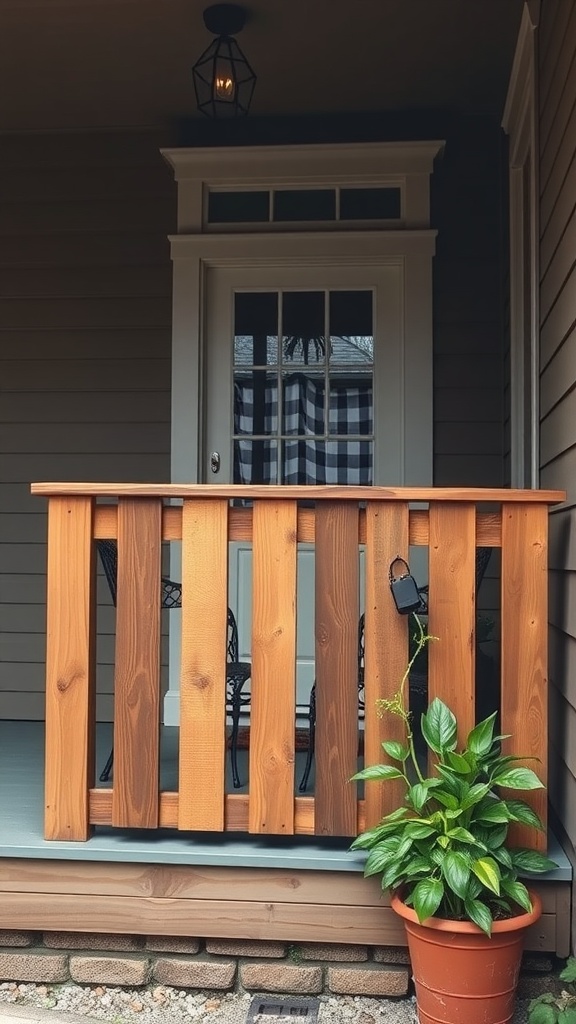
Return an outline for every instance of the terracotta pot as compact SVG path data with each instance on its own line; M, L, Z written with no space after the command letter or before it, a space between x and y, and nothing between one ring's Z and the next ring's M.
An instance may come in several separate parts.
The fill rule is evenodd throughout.
M424 924L419 924L416 913L395 894L392 898L392 909L404 919L416 992L419 1024L505 1024L512 1018L525 934L526 930L540 917L542 910L541 900L536 893L530 892L533 910L510 919L495 921L490 938L471 922L431 918Z

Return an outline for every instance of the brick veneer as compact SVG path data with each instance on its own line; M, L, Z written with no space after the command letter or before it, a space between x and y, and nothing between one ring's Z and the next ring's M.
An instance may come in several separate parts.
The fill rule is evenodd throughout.
M137 986L160 983L186 989L216 991L245 990L249 991L317 994L324 993L393 997L407 995L410 978L410 967L406 949L397 947L310 943L292 944L277 941L185 938L180 937L111 935L96 933L41 932L0 930L0 982L62 983L68 981L90 985ZM545 967L552 970L552 960L547 956ZM543 970L540 961L537 966L527 963L534 970Z

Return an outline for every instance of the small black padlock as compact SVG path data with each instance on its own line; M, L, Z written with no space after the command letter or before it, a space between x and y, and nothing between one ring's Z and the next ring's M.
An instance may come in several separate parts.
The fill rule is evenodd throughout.
M391 591L397 610L400 614L408 614L422 608L422 600L415 580L411 574L407 562L398 555L390 564L389 573L389 579ZM396 577L394 574L394 567L400 562L405 571Z

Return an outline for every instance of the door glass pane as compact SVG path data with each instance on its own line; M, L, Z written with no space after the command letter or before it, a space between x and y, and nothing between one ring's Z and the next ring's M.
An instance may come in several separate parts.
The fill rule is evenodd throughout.
M236 292L234 303L234 366L259 365L269 365L277 363L278 357L278 296L276 292Z
M273 220L278 222L303 221L334 221L336 216L336 194L334 189L295 189L293 190L278 190L274 192L273 211Z
M373 297L371 289L236 293L235 299L234 344L234 483L372 484L373 450ZM281 331L282 344L277 343Z
M320 365L325 361L326 339L325 306L325 293L321 291L286 291L282 297L282 346L283 360L286 364L301 365Z
M311 440L291 440L285 442L284 449L282 483L288 484L333 485L370 485L372 481L373 441L326 442Z
M289 435L297 434L310 435L324 435L325 429L325 414L324 410L325 380L324 374L305 373L288 373L284 372L282 376L282 391L283 433Z
M264 370L255 369L250 371L235 372L234 385L234 433L240 435L269 435L278 433L277 377Z
M278 472L277 463L278 447L277 442L265 440L235 440L234 445L234 483L247 484L274 484L278 482Z

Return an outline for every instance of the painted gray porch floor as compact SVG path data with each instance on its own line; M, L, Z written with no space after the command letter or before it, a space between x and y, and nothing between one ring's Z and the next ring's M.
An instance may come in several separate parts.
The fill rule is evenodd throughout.
M44 722L0 721L0 857L47 859L199 864L206 865L349 871L363 871L364 854L349 852L349 839L318 840L308 836L286 837L253 836L242 833L220 834L178 832L174 830L125 830L97 827L88 842L48 842L43 839ZM163 790L175 790L177 786L177 728L165 727L162 734L161 755L161 782ZM552 833L549 837L549 855L560 867L541 878L563 881L571 879L571 865ZM111 725L102 724L97 727L97 775L101 770L111 749ZM300 779L304 766L305 754L299 752L296 756L296 779ZM245 779L247 774L246 753L241 750L239 758L240 778ZM227 760L227 790L232 791L229 754ZM313 791L314 777L312 772L308 793Z
M261 837L242 834L183 833L172 830L125 830L97 827L88 842L48 842L43 839L44 722L0 721L0 857L23 857L41 859L62 859L162 863L208 864L222 866L297 868L362 871L363 855L349 853L349 839L317 842L313 837ZM163 790L175 790L177 786L177 728L163 727L161 748L161 785ZM112 728L108 723L97 726L97 777L103 767L110 751ZM239 771L242 781L247 777L247 756L245 751L239 751ZM296 780L300 779L304 767L305 753L296 753ZM247 786L233 791L228 753L226 761L228 792L245 793ZM312 792L315 777L312 770L308 792Z

